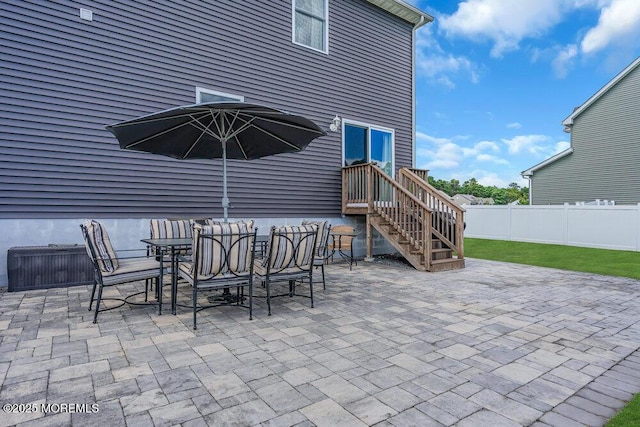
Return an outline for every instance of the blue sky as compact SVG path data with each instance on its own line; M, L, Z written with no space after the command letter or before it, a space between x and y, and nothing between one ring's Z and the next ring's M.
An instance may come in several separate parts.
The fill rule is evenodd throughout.
M529 183L521 178L520 172L569 147L570 135L564 132L561 123L574 109L588 99L640 55L640 0L407 0L412 4L433 16L435 21L422 27L417 32L416 83L417 167L430 170L430 175L437 179L458 179L461 183L474 177L482 184L506 187L511 181L527 187Z

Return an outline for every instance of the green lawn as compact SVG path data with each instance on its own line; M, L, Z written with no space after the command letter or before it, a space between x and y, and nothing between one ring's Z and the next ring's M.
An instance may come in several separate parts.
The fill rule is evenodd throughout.
M569 270L632 278L640 280L640 252L624 251L588 248L546 244L492 240L465 238L464 243L465 257L493 260Z
M640 425L640 394L637 394L619 413L606 424L606 427L632 427Z
M466 257L492 260L577 271L632 278L640 280L640 252L610 250L543 244L479 239L465 238L464 243ZM640 426L640 394L637 394L615 417L610 420L606 427L631 427Z

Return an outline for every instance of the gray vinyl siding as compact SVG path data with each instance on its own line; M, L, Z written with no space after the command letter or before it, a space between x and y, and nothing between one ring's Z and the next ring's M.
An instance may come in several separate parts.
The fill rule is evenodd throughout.
M593 201L597 199L606 200L613 200L618 204L640 204L640 67L638 67L614 85L602 96L575 118L571 134L573 153L536 171L533 176L532 187L533 204L555 204Z
M325 54L292 43L291 1L181 0L145 2L102 0L88 2L36 1L0 2L0 151L0 218L140 218L172 216L221 216L221 161L180 161L160 156L120 150L116 140L103 126L178 105L195 103L195 86L244 96L246 102L265 104L306 116L326 129L334 115L395 129L396 167L412 165L411 70L412 25L362 0L329 0L329 54ZM250 162L229 160L228 174L231 217L338 216L341 209L341 134L329 132L300 153L279 155ZM79 19L80 6L93 10L93 22Z

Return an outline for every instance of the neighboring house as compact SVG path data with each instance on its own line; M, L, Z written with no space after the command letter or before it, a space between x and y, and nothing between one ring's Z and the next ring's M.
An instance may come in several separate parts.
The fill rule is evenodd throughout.
M120 150L117 141L103 126L175 106L217 100L235 100L268 105L308 117L329 132L300 153L280 155L249 162L229 160L230 218L254 218L264 233L270 224L297 223L304 218L324 218L335 224L364 219L344 218L341 211L341 169L343 165L374 161L389 173L414 164L415 29L433 18L401 0L314 0L248 1L226 0L193 1L161 0L150 2L98 0L89 2L22 1L0 3L2 30L0 86L0 229L0 285L7 285L6 252L10 247L82 242L79 225L87 217L105 221L116 248L141 247L140 239L149 236L149 218L180 217L221 217L221 161L180 161L150 154ZM342 119L336 133L328 130L335 115Z
M453 201L453 202L460 206L465 205L493 205L495 201L491 198L484 198L476 197L472 195L468 194L457 194L449 198Z
M529 179L530 204L558 204L602 200L614 201L618 205L640 203L640 80L640 58L638 58L571 114L562 123L571 135L571 144L570 148L522 172L522 176Z

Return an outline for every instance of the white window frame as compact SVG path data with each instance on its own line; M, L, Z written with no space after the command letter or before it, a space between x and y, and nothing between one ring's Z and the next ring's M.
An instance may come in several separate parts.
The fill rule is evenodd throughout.
M240 102L244 102L244 96L237 95L235 94L231 94L219 91L212 90L200 87L196 87L195 99L196 103L201 103L201 98L203 93L233 99L231 100L236 100Z
M329 0L324 0L324 18L323 16L324 28L323 26L324 32L323 36L324 44L324 49L319 49L296 41L296 27L295 23L296 19L296 0L292 0L292 42L297 45L302 46L309 49L327 54L329 53L329 36L328 38L329 30ZM315 16L313 17L320 18L319 16Z
M343 118L342 121L341 142L342 156L341 165L345 165L345 131L346 125L351 125L368 129L367 130L367 163L371 162L371 131L374 130L390 133L391 135L391 169L392 173L391 177L395 179L395 156L395 129L358 121Z

